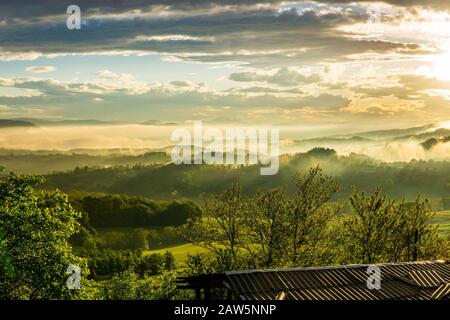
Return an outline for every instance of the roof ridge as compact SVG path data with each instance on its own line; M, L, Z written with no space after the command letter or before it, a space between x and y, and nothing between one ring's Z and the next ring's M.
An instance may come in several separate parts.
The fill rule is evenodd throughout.
M331 266L309 267L299 267L276 269L259 269L243 270L229 271L225 272L225 275L242 274L260 272L272 272L295 271L305 271L312 270L310 271L326 270L347 269L362 268L366 268L370 266L377 266L381 267L385 266L406 265L434 264L446 264L449 262L445 260L425 260L423 261L399 262L395 262L376 264L354 264L339 266Z

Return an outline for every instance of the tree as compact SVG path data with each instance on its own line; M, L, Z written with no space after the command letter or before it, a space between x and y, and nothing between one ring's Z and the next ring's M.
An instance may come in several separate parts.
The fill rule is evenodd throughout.
M361 263L369 264L376 263L442 258L448 257L448 242L439 238L435 227L430 224L433 215L427 201L419 198L412 202L389 200L382 194L379 187L372 196L354 189L347 202L351 212L342 212L343 203L332 203L333 197L339 189L339 185L330 177L323 174L320 167L312 167L307 174L297 174L292 180L296 188L294 195L289 197L285 187L259 192L254 197L243 197L238 184L217 195L206 198L202 218L192 220L184 228L183 235L188 241L208 249L209 255L188 257L187 265L189 274L207 273L250 268L268 268L314 266L338 264Z
M392 239L391 232L400 225L400 216L396 213L400 212L400 208L393 202L387 201L386 197L381 194L381 190L379 187L372 196L367 196L364 192L360 192L354 188L353 193L349 200L353 215L345 221L344 228L346 234L349 241L348 253L352 255L355 263L363 263L368 264L381 262L386 254L386 245L390 244ZM397 251L393 247L391 251Z
M430 224L435 214L431 209L428 200L417 197L415 201L406 205L405 212L402 218L403 226L398 230L400 233L400 239L397 240L404 245L403 257L407 261L415 261L424 259L435 258L437 253L433 249L439 241L437 226Z
M197 245L207 248L214 256L212 261L217 261L230 270L248 268L269 268L274 267L311 265L319 261L317 248L325 240L328 224L335 212L333 207L325 205L340 188L333 179L324 175L319 167L314 167L305 175L296 175L293 179L297 191L293 199L287 197L285 187L258 193L253 197L242 198L240 184L233 184L231 188L215 196L206 198L203 210L203 218L191 221L184 229L184 235L187 240Z
M424 259L433 259L440 255L442 245L437 233L437 227L429 223L434 215L431 210L428 201L417 198L413 203L397 202L393 200L388 200L381 193L381 188L377 188L373 195L369 196L355 189L350 199L350 203L353 215L344 221L343 231L348 245L347 251L348 263L364 263L368 264L375 263L403 261L414 261Z
M248 229L248 238L245 246L250 255L255 267L272 268L283 265L285 258L286 249L288 244L288 214L290 206L289 200L286 198L284 188L280 188L272 191L264 192L259 192L255 197L252 208L246 217Z
M137 229L133 229L133 230L127 237L128 248L133 249L138 249L147 250L149 249L148 236L148 232L146 229L140 228L135 228Z
M82 294L82 290L70 290L66 284L69 275L65 272L70 265L81 267L81 284L83 285L88 272L86 268L86 261L73 254L68 240L76 232L79 225L76 219L80 215L73 210L68 201L67 196L57 191L51 192L36 191L33 186L44 181L39 177L19 176L12 173L0 180L0 229L2 236L1 245L2 257L7 257L11 272L1 272L0 277L0 299L64 299L78 297Z
M138 293L139 278L132 268L130 268L125 271L114 275L109 284L103 288L104 291L103 295L105 299L110 300L133 300L138 298Z
M125 271L118 274L114 275L110 282L103 289L105 299L114 300L166 300L187 298L185 292L181 292L177 289L177 285L176 281L177 277L176 273L172 272L165 272L162 274L155 277L148 277L140 278L131 267Z
M192 243L205 248L218 257L223 258L223 263L229 262L229 270L243 267L243 263L241 255L242 251L242 245L241 241L246 232L245 223L245 216L248 212L248 205L247 200L242 197L240 186L238 183L234 183L230 188L225 190L221 193L207 198L205 196L203 202L203 217L189 220L184 229L183 236Z
M0 275L9 276L11 277L14 276L14 269L11 262L11 257L7 250L8 250L7 241L4 237L3 233L1 231L0 233Z
M287 234L289 237L289 258L291 266L308 265L314 263L315 250L324 238L327 225L333 216L334 212L332 207L325 205L341 187L330 177L322 173L322 169L318 166L310 169L308 174L304 175L298 174L292 179L297 189L289 211L288 223L289 227Z
M163 256L163 265L164 269L170 271L175 269L175 259L172 253L168 251L166 251Z
M184 299L189 298L187 292L181 292L177 287L177 275L175 272L167 271L155 277L151 277L145 278L142 284L138 289L140 299L157 300L165 300Z

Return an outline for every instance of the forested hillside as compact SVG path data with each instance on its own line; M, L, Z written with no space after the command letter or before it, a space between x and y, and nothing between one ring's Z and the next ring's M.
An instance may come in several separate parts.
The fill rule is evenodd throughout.
M72 170L77 167L97 167L102 168L116 166L152 165L153 164L168 162L171 158L164 152L156 152L150 151L135 155L126 152L122 153L118 149L117 151L85 150L74 150L66 152L56 151L30 151L24 150L20 151L14 150L0 150L0 163L9 169L18 173L39 174L45 174Z
M351 186L355 186L363 190L372 191L378 186L382 186L385 193L391 197L413 199L418 193L436 203L442 199L450 196L450 161L418 161L391 163L376 161L366 156L354 154L347 156L338 156L333 150L325 149L314 149L306 153L282 156L280 160L280 170L276 176L259 176L259 166L206 166L162 164L147 166L140 165L128 167L93 168L85 167L66 172L47 175L44 187L50 189L58 188L66 192L71 192L77 190L145 196L154 199L191 199L197 201L200 194L222 191L224 185L228 185L239 178L244 194L254 194L258 189L266 190L285 184L295 172L305 172L311 167L319 164L326 174L332 175L342 187L341 191L335 195L335 199L341 199L350 196ZM293 193L292 187L288 187L288 192Z

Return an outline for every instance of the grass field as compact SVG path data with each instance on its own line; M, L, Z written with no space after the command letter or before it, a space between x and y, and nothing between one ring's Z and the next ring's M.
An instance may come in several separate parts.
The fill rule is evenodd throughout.
M181 245L155 250L148 250L143 253L146 254L162 254L166 252L167 251L171 252L174 256L177 266L178 267L183 267L186 260L187 259L189 254L191 255L205 253L206 249L196 246L192 244L185 244Z
M128 227L110 227L106 228L102 227L100 228L96 228L97 233L99 236L103 236L108 233L113 232L123 233L127 233L131 232L134 228ZM163 227L153 226L155 227L148 227L138 228L141 229L150 230L154 230L158 232L161 232L163 229Z
M434 224L439 224L439 232L440 236L445 237L445 238L450 236L450 210L445 210L447 211L438 211L435 216L432 222Z

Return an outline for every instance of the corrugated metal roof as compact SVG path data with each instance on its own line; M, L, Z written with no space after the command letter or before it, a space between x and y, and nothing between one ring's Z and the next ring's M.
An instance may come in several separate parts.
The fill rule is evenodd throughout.
M273 300L281 292L286 292L286 299L297 300L373 300L396 299L417 300L430 299L434 297L442 298L448 296L450 292L450 263L443 261L423 261L425 262L393 263L377 265L381 271L381 288L369 290L367 286L367 280L369 276L367 272L368 265L357 265L333 267L304 268L273 270L253 270L229 272L225 273L223 284L236 295L243 299L260 300Z
M434 299L440 299L446 296L450 295L450 283L444 283L446 284L442 284L433 294L431 298Z
M416 284L423 287L437 287L445 282L438 272L434 270L416 270L409 272L409 276L414 282Z

